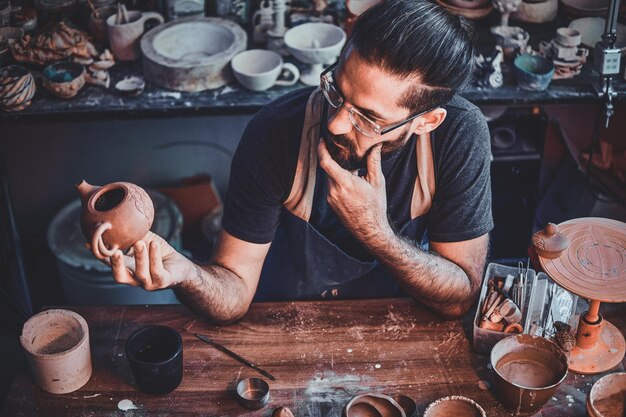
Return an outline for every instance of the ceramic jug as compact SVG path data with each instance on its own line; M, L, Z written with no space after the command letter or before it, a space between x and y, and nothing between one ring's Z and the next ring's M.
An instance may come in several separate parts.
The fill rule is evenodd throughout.
M84 180L76 186L81 196L82 202L81 229L86 238L90 242L93 255L102 260L111 256L119 249L123 251L127 250L136 242L146 235L152 225L154 218L154 207L151 199L143 189L134 184L126 182L116 182L101 187L90 185Z
M145 25L148 20L155 20L160 24L164 23L164 18L159 14L155 12L127 11L128 22L124 23L117 23L117 15L110 15L106 20L109 41L113 53L116 59L120 61L132 61L141 58L140 43L140 39L146 29Z

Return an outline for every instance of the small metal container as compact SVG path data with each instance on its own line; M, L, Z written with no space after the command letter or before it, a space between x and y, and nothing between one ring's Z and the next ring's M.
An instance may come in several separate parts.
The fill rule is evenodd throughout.
M239 403L246 408L255 410L263 407L268 404L270 396L269 384L265 380L258 378L248 378L238 382L236 389L236 398Z

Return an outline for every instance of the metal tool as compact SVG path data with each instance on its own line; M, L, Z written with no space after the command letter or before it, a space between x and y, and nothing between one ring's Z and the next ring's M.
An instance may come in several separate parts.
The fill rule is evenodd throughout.
M274 381L276 378L268 372L242 357L236 353L221 345L215 342L206 336L198 333L193 333L197 338L210 345L225 353L235 359L247 366L254 369L262 375Z
M527 269L525 273L524 269L523 262L519 261L518 264L518 272L515 278L511 291L511 298L518 307L523 314L526 292L526 283Z

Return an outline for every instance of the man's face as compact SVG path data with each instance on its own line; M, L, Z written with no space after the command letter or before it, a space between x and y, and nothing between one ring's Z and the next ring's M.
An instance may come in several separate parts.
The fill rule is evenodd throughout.
M410 116L409 109L399 106L400 99L414 81L398 78L364 61L357 53L348 47L345 51L333 75L336 84L345 99L345 105L337 109L328 105L328 136L325 141L331 157L346 170L353 171L366 165L365 161L368 153L376 144L383 143L382 150L384 155L403 147L413 131L415 120L384 135L373 133L373 137L368 137L355 128L350 120L348 108L354 108L384 128Z

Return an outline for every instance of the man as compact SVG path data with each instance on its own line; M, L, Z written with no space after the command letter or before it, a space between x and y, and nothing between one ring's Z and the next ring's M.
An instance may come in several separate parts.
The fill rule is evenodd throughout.
M244 316L256 293L256 299L292 299L374 297L408 294L447 318L459 318L469 309L477 294L488 249L488 233L493 226L491 214L489 133L479 109L454 94L470 79L474 51L466 22L430 3L412 0L388 0L369 9L359 19L337 63L323 72L319 89L296 91L263 108L247 126L233 161L221 235L211 265L198 266L171 248L166 242L152 234L135 244L129 257L119 252L110 258L115 281L148 289L174 288L181 302L208 318L224 324ZM430 251L420 249L420 242L427 237Z

